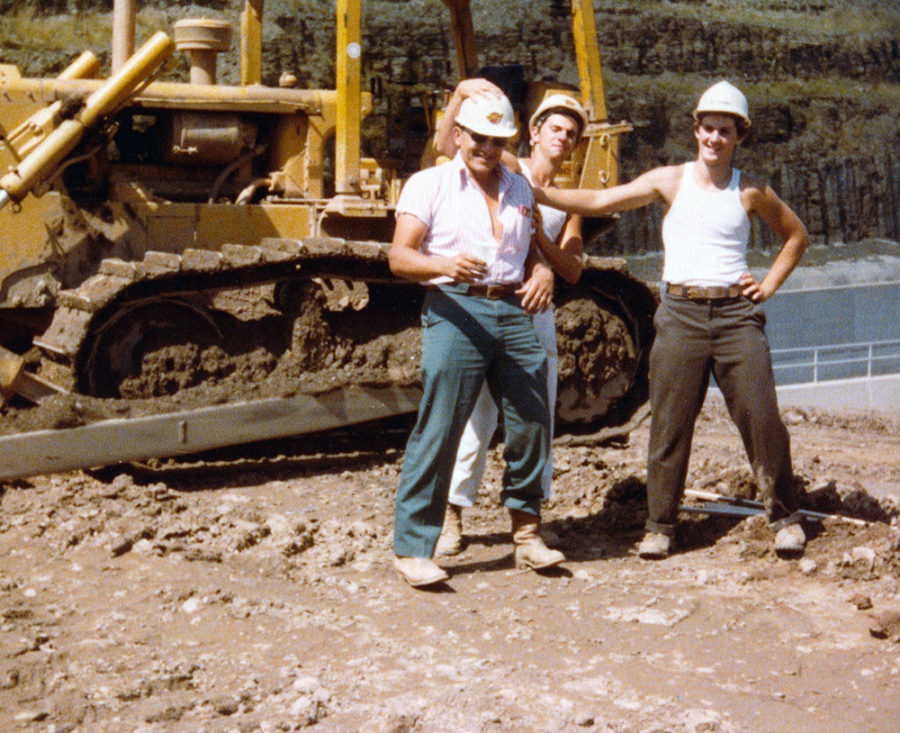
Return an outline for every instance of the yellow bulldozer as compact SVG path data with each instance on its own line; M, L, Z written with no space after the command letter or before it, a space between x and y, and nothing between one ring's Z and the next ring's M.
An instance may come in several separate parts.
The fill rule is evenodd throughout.
M277 87L262 85L263 0L247 0L239 20L240 85L224 85L217 81L217 57L232 47L233 24L222 19L190 18L176 22L171 35L159 30L135 51L135 0L115 0L110 75L98 80L99 60L87 51L55 78L23 78L14 65L0 64L0 388L1 400L44 402L69 393L116 400L159 398L217 376L203 365L213 351L244 354L293 349L295 388L274 396L249 390L236 404L202 404L141 427L136 416L55 432L41 445L34 436L12 435L0 461L0 477L186 452L297 433L307 433L414 411L419 396L415 359L399 345L417 332L421 287L392 277L385 260L398 193L415 168L434 163L427 140L420 156L391 160L362 156L366 117L373 108L372 92L362 90L362 0L336 0L335 89L300 89L290 73L281 74ZM589 433L630 425L644 407L655 295L616 259L589 257L579 284L559 283L555 300L560 345L558 419L560 432ZM630 126L608 122L591 0L570 0L580 87L525 81L518 114L524 121L546 94L562 91L577 96L591 119L560 185L605 186L617 182L618 137ZM461 78L481 74L470 0L443 0L453 33ZM266 329L222 306L227 294L243 293L248 304L263 298ZM189 81L159 81L160 72L175 51L190 56ZM422 112L431 131L455 80L444 80ZM183 358L167 378L162 354L189 347L196 368L190 377Z

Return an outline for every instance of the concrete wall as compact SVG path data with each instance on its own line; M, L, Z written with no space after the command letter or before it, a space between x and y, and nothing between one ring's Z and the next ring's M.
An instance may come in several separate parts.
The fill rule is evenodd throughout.
M783 408L792 406L830 410L850 410L882 413L892 417L900 417L900 375L886 375L888 376L822 382L815 384L789 385L777 388L779 406Z
M813 384L787 385L776 388L779 406L782 410L792 407L830 411L850 411L860 413L877 413L892 419L900 419L900 375L832 381ZM712 401L723 402L722 393L715 387L710 387L707 397L707 402Z

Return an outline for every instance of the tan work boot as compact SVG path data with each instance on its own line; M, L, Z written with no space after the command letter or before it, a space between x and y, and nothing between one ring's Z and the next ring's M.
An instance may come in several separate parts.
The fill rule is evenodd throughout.
M394 556L394 566L396 571L410 586L418 588L432 585L446 581L450 576L431 560L423 557L404 557Z
M805 532L799 523L792 523L777 530L774 539L774 551L780 556L792 557L803 553L806 542Z
M448 504L441 533L435 548L435 556L453 556L458 554L464 549L464 543L462 531L462 507L452 504Z
M538 570L555 566L565 561L565 557L562 552L548 548L543 541L540 532L540 517L520 510L509 510L512 524L513 542L515 546L515 564L517 569L531 569Z
M638 556L644 559L662 559L667 557L671 550L672 541L671 537L665 534L657 533L647 531L638 547Z

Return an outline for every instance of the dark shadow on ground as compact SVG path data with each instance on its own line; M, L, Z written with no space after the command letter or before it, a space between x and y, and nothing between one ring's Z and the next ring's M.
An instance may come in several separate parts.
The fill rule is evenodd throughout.
M647 514L646 486L640 479L630 476L616 483L606 492L598 509L587 516L578 517L572 516L544 522L543 529L545 536L554 538L547 543L566 554L566 566L597 560L628 557L636 554L636 547L644 533L643 527ZM472 572L507 571L514 567L510 531L475 532L470 530L465 532L466 548L458 558L440 558L441 564L447 563L449 572L460 574ZM676 531L676 548L673 554L701 550L714 545L740 523L741 518L689 515L680 521ZM499 559L487 561L468 561L465 554L474 546L489 548L508 545L510 552Z

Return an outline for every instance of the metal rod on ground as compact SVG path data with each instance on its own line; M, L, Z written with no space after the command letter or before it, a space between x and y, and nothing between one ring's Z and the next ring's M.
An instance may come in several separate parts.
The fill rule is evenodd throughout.
M742 507L752 509L759 509L761 513L764 509L764 504L758 501L729 496L707 491L689 489L684 492L686 496L701 499L708 501L725 503L737 507ZM796 513L804 518L820 520L825 519L831 519L843 521L861 526L868 526L869 522L865 520L834 514L828 514L804 509L800 509ZM686 511L702 511L702 507L680 507Z
M741 518L759 515L764 513L764 509L753 507L743 507L725 504L708 503L701 505L682 505L678 508L681 512L724 516Z
M764 508L764 504L759 501L752 500L705 491L692 489L686 489L684 494L689 497L711 501L721 502L741 506Z

